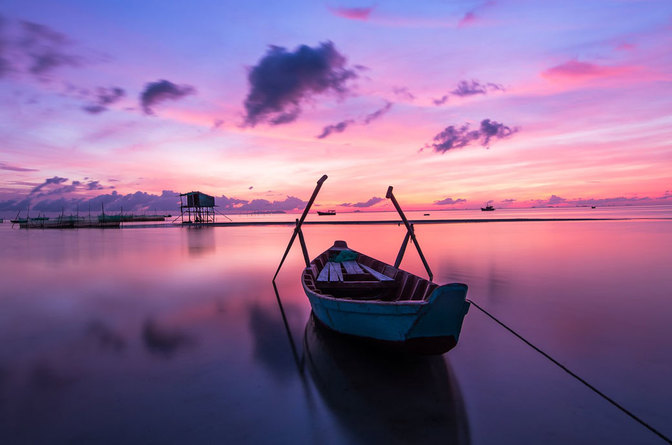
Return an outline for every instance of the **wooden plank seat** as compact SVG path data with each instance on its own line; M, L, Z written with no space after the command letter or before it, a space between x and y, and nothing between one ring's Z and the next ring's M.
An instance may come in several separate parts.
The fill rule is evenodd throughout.
M316 280L316 285L320 288L327 288L331 289L340 288L356 288L369 289L393 287L395 283L394 279L384 275L365 265L359 264L355 261L347 261L341 263L331 262L327 262L319 273Z

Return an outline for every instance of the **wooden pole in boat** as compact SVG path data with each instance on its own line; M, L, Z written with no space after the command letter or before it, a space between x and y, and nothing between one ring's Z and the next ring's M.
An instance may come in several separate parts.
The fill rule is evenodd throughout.
M410 231L407 231L407 232L397 257L395 261L394 268L399 268L406 249L408 242L410 238Z
M391 200L394 206L398 212L407 229L409 237L415 245L425 268L429 276L430 281L433 281L433 275L429 266L423 254L415 236L413 228L407 219L404 213L393 194L393 187L389 186L386 194L386 198ZM400 263L403 255L403 251L405 251L405 244L408 242L405 240L396 262L395 263L395 267L398 267L397 262Z
M324 182L328 177L327 175L323 175L317 182L317 186L314 190L312 195L308 202L300 219L297 221L296 226L285 252L273 278L274 282L286 258L297 235L300 234L300 239L302 239L301 226L308 214L310 209L320 190ZM309 264L309 259L307 255L307 251L304 248L304 256L307 267ZM302 246L305 247L305 241Z

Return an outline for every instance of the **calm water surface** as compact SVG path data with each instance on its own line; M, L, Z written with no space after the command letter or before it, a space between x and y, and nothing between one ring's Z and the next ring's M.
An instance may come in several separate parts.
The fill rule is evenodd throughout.
M53 231L11 229L7 223L0 226L2 284L0 291L0 443L347 443L398 442L495 444L500 443L664 443L471 307L457 348L442 357L402 360L362 349L314 326L298 277L303 264L298 247L292 251L276 283L292 337L287 335L271 280L292 230L282 226ZM604 216L641 216L660 219L615 221L437 224L416 226L418 238L439 283L459 281L469 284L469 297L666 435L672 436L672 277L672 222L670 209L597 209ZM404 235L402 227L388 226L308 226L304 229L311 256L319 253L337 239L382 260L393 261ZM409 249L402 268L423 275L423 268L415 252ZM525 210L525 217L552 217L554 209ZM481 218L481 211L465 214Z

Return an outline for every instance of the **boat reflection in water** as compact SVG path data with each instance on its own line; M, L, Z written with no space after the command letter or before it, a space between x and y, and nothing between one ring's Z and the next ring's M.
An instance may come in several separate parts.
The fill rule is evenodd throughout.
M352 435L353 442L372 443L421 443L464 444L469 443L469 429L464 406L456 379L443 356L417 356L393 354L332 331L326 327L311 313L304 335L305 360L315 384L327 405L344 428Z

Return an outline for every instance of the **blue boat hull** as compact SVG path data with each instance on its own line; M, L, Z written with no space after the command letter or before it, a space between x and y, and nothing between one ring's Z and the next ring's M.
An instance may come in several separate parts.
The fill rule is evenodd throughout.
M303 280L303 285L315 315L320 322L329 328L340 333L364 338L386 346L408 351L429 354L440 354L452 349L458 341L464 317L468 311L470 305L466 300L467 286L458 282L437 287L426 301L391 301L343 299L320 294L312 289Z

